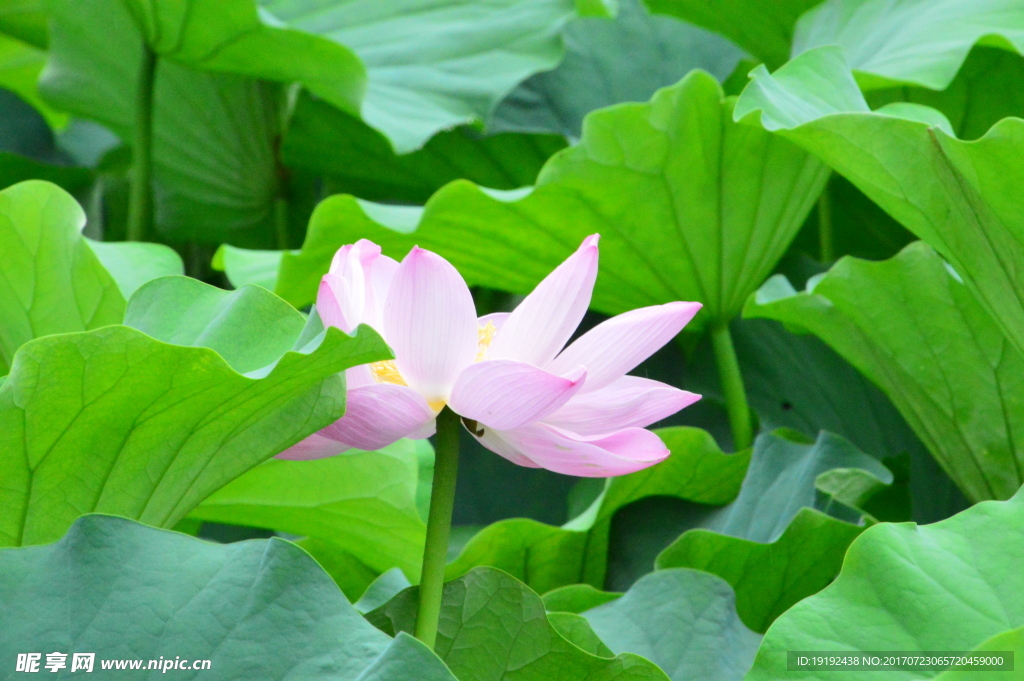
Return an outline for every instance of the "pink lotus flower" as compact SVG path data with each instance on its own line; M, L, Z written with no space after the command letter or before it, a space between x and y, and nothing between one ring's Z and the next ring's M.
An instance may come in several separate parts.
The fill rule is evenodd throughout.
M361 322L377 330L393 350L396 359L348 369L347 412L343 418L278 456L290 459L307 459L333 455L352 447L367 450L378 449L405 437L424 438L434 433L436 415L447 404L483 446L517 464L576 476L605 477L631 473L664 460L669 453L662 440L644 428L697 401L701 396L652 380L625 374L677 335L702 306L698 303L677 302L634 310L607 320L565 347L588 309L597 271L599 235L592 235L511 312L477 317L469 288L454 267L437 254L415 247L401 263L382 255L380 247L366 240L340 248L318 290L317 309L324 323L350 332Z

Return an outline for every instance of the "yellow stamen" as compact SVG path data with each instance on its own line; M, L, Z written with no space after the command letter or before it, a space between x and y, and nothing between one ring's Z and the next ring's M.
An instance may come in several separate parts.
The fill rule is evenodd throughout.
M489 321L486 326L478 327L478 352L475 360L478 362L483 360L489 347L491 344L497 331L496 327Z
M370 364L370 369L377 383L384 383L407 386L408 385L398 369L394 360L377 361ZM488 322L485 326L478 327L478 352L475 361L482 361L497 331L493 323ZM439 413L447 403L443 400L427 403L435 413Z
M398 370L394 360L387 360L371 363L370 367L375 379L378 383L386 383L400 385L408 385Z

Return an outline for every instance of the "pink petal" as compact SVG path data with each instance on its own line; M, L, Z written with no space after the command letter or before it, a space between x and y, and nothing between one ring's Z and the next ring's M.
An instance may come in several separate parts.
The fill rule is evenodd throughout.
M484 427L478 427L476 432L470 431L474 436L484 447L517 465L529 468L539 468L540 466L532 461L501 437L503 431L499 431Z
M392 259L382 255L379 246L363 238L355 244L343 246L335 255L329 272L322 280L317 300L317 308L325 324L339 327L349 332L361 322L380 330L384 301L392 279L398 267L398 263Z
M420 394L406 386L383 383L353 389L347 392L346 414L340 419L320 431L321 435L362 450L377 450L420 431L434 420L435 414Z
M324 325L339 328L350 334L358 324L357 320L361 314L362 305L357 305L347 283L341 278L327 273L322 279L319 288L316 303L317 311Z
M447 400L457 375L475 360L478 343L477 320L473 300L466 283L452 265L436 254L415 246L402 262L392 282L384 310L384 337L395 353L397 368L407 383L418 391L431 403Z
M459 376L453 387L449 404L457 414L495 429L503 430L520 427L539 420L559 409L582 387L586 373L581 367L564 377L552 374L528 364L507 360L486 360L467 367Z
M675 413L699 400L701 396L649 379L632 376L623 376L609 385L599 390L576 395L558 411L544 418L544 423L579 434L591 436L610 433L626 428L648 426Z
M603 388L630 371L675 337L702 307L700 303L674 302L668 304L637 309L619 315L600 324L576 340L557 357L545 367L548 371L559 374L575 366L585 366L588 371L588 380L583 392L591 392Z
M352 447L348 445L323 436L318 433L314 433L303 440L277 455L275 458L287 460L312 460L330 457L344 452Z
M518 459L525 458L538 466L558 473L583 477L610 477L627 474L652 466L668 457L670 452L659 437L650 431L639 428L628 428L602 437L586 437L542 423L538 423L526 427L512 430L473 435L486 447L512 461L517 461L507 454L512 451ZM499 448L490 445L497 441L502 444Z
M347 391L351 391L357 388L367 386L376 385L377 381L374 376L369 364L364 364L345 370L346 388Z
M555 357L572 335L589 306L598 266L598 235L592 235L585 240L578 250L543 280L508 317L491 346L487 356L492 359L512 359L543 367Z
M478 320L478 328L485 328L488 324L492 324L496 330L500 330L510 315L508 312L496 312L481 316Z

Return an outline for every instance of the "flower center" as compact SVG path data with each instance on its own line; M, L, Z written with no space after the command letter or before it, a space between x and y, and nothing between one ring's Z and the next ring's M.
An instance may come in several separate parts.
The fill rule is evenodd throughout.
M369 366L374 379L378 383L384 383L407 386L407 382L401 374L394 360L372 362ZM493 323L488 322L485 326L478 327L478 352L474 361L478 362L483 360L489 347L492 342L497 330ZM428 404L435 412L439 412L445 405L445 401L436 401Z

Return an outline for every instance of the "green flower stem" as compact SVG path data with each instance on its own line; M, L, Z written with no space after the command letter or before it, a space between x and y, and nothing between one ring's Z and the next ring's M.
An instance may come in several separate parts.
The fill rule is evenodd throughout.
M144 241L149 237L152 219L152 137L154 84L158 59L156 54L148 45L143 47L143 55L138 74L134 132L132 180L130 189L127 237L128 241Z
M459 452L460 425L458 416L446 406L437 417L436 453L419 594L419 607L415 631L415 637L433 649L435 644L441 605L449 537L454 503Z
M732 432L735 451L741 451L752 445L752 430L751 415L745 392L743 380L730 332L728 322L714 325L711 331L712 341Z
M830 198L827 184L817 202L817 212L819 231L820 259L822 263L831 263L834 259L833 234L832 212Z

